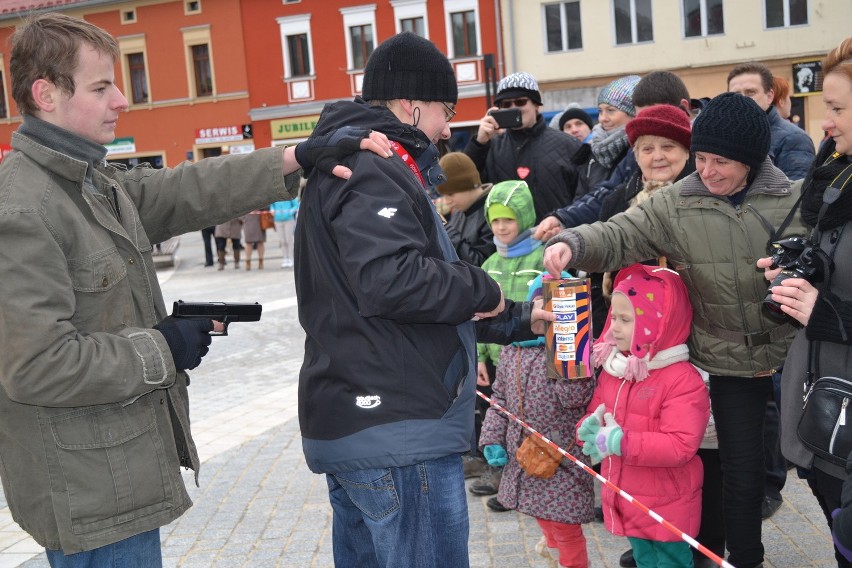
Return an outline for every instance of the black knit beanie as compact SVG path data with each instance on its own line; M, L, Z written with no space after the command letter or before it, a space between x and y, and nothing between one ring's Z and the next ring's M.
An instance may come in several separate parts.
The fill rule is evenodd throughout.
M572 107L565 110L560 117L558 122L559 130L562 131L566 122L572 119L578 119L585 123L590 129L594 127L594 122L590 115L580 108Z
M366 100L386 100L408 99L452 103L456 103L458 99L457 84L453 69L446 56L430 41L410 32L403 32L384 41L374 50L366 65L362 85L362 97Z
M722 93L709 101L693 122L691 148L692 152L706 152L719 155L745 164L756 170L762 165L769 153L770 145L770 126L765 112L751 98L735 93Z

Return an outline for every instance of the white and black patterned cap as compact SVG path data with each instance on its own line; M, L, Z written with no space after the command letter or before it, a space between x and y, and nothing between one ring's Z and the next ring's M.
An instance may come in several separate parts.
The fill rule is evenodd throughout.
M530 74L523 72L515 72L501 79L498 84L497 91L495 98L495 104L502 100L525 97L529 98L536 104L541 106L542 102L538 84L535 78Z

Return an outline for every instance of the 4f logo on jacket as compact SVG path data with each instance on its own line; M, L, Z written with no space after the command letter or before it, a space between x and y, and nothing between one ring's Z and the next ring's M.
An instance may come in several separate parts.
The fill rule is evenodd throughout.
M393 217L397 210L396 208L385 207L378 212L378 215L384 217L389 218Z
M361 408L368 409L375 408L381 404L381 400L380 396L376 395L369 395L367 396L360 396L356 397L356 405Z

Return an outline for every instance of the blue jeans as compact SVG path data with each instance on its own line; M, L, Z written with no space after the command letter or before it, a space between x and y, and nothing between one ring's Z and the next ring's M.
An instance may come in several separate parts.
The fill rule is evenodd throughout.
M380 567L438 568L469 566L468 549L469 522L461 456L457 454L404 467L362 470L327 475L330 501L333 509L333 552L336 566L365 568Z
M45 550L51 568L162 568L160 533L159 529L154 529L134 536L115 543L88 551L67 555L60 550Z

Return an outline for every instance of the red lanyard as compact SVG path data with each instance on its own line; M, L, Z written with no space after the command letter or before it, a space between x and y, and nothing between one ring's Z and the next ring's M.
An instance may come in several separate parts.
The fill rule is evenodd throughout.
M408 167L416 176L425 189L425 183L418 167L408 152L401 145L396 142L391 140L389 142L392 148L401 158Z

